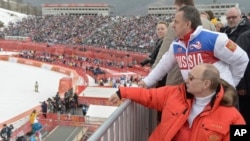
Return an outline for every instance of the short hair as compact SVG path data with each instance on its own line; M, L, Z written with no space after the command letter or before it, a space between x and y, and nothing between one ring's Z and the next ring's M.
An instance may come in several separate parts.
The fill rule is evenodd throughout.
M199 25L202 25L200 17L200 13L199 12L194 6L187 5L182 7L177 11L179 12L183 11L183 18L187 21L191 21L191 27L194 31Z
M241 10L239 9L241 8L236 7L233 7L229 8L226 12L226 16L227 14L230 10L235 9L237 11L237 15L238 13L240 17L242 14Z
M160 21L156 24L159 25L157 24L162 24L166 25L167 28L169 24L166 22L164 21Z
M211 84L210 89L212 90L216 90L220 83L220 74L218 70L214 65L210 64L204 64L205 70L204 68L203 76L202 76L204 80L210 80L211 82Z
M194 1L192 0L175 0L175 4L179 6L184 5L189 5L194 6Z
M211 20L215 18L214 13L210 10L206 10L208 11L204 11L209 15L210 19L208 20Z

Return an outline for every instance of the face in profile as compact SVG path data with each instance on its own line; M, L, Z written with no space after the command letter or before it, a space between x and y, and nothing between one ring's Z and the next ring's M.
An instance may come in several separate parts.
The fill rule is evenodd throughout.
M189 26L189 22L184 20L183 15L184 14L183 11L180 11L175 14L175 15L173 27L176 35L178 38L183 38L184 35L187 34L187 30L188 31L190 27Z
M192 93L194 96L199 97L199 94L203 91L202 87L203 88L204 81L203 76L203 71L202 66L198 66L194 67L188 74L188 78L184 81L186 82L187 92Z

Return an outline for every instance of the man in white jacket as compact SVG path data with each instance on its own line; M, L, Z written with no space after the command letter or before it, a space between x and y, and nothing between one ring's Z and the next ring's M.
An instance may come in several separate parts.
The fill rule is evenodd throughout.
M249 59L245 51L240 48L239 46L229 39L226 34L210 31L202 28L201 23L199 12L195 7L191 6L182 6L177 12L174 19L174 23L173 27L175 31L177 38L171 45L169 51L165 53L160 61L154 69L143 80L139 82L139 85L145 87L150 87L157 83L164 76L170 71L173 66L177 63L181 71L184 81L188 76L188 72L195 66L201 63L209 63L214 65L220 72L221 78L225 80L233 86L235 87L243 76L248 63Z

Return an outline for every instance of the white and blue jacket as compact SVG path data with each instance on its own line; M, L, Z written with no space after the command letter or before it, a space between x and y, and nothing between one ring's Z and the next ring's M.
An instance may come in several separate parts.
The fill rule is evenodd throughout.
M249 59L245 51L235 43L229 39L226 34L203 29L200 25L190 36L187 46L182 42L178 39L172 42L168 52L165 53L157 65L143 80L149 88L152 86L170 71L173 66L178 64L182 74L184 80L186 80L189 72L193 67L201 63L209 63L215 65L220 72L220 77L225 80L233 86L236 87L239 82L243 76L248 63Z

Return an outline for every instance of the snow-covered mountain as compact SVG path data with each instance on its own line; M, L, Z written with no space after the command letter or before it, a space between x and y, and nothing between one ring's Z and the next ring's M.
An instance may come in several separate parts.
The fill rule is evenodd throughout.
M13 22L14 23L18 21L23 19L24 18L28 16L28 15L12 11L1 8L0 9L0 21L4 23L4 26L7 26L9 22Z

